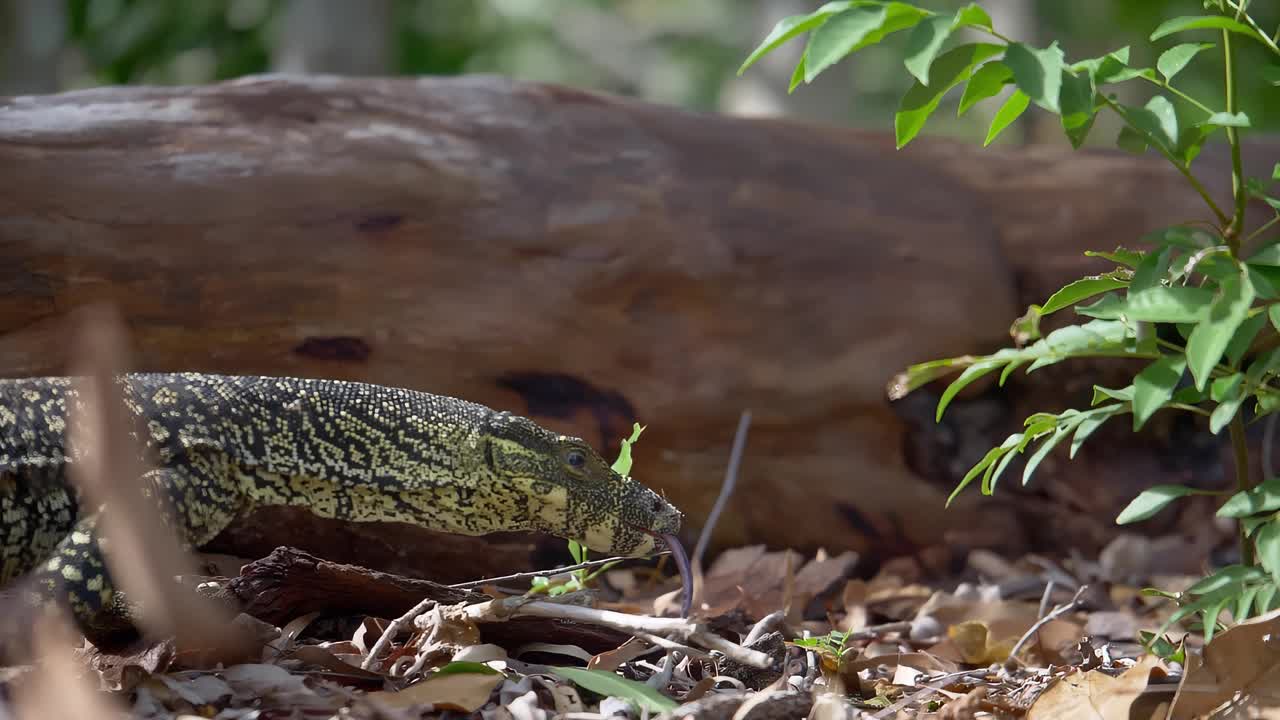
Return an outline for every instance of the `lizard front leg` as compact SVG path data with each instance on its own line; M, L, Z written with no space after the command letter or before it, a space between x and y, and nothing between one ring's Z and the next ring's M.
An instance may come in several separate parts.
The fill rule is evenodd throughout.
M50 555L15 585L16 606L3 613L3 653L6 657L25 655L30 651L33 632L39 619L56 605L66 610L77 627L91 642L101 647L115 647L136 636L127 600L116 586L106 561L99 525L99 515L95 513L80 519L71 530L54 548Z
M114 511L106 505L97 512L80 518L44 559L18 582L16 589L22 606L11 613L0 607L0 642L6 655L18 652L15 648L28 648L35 619L55 604L67 610L79 630L99 648L115 648L138 637L137 617L145 610L126 596L111 572L112 563L144 563L149 561L143 552L127 558L104 537L101 517ZM232 519L240 497L208 463L184 464L148 472L142 478L141 488L150 501L121 512L159 510L160 524L171 531L181 550L188 553L214 536Z

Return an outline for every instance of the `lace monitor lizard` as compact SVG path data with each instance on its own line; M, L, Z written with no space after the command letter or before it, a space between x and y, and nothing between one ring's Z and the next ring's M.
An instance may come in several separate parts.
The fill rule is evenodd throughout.
M137 426L132 432L150 467L140 486L187 549L202 547L248 508L267 505L298 505L319 516L352 521L397 521L445 532L478 535L499 531L530 530L578 540L597 552L634 556L650 552L663 540L682 559L676 536L682 514L662 497L631 478L620 476L583 440L550 432L526 418L450 397L355 382L275 377L134 373L115 378L119 394ZM113 582L95 524L110 507L89 507L66 473L70 464L83 460L66 443L70 408L81 401L72 378L49 377L0 381L0 588L21 577L33 603L62 602L91 641L99 628L118 627L125 603Z

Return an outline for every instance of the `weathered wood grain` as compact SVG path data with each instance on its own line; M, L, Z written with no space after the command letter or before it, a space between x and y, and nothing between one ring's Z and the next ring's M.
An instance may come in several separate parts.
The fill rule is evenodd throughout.
M717 545L745 542L856 550L869 557L944 540L949 530L972 530L974 515L941 507L953 478L919 476L904 459L909 427L883 397L886 380L910 361L993 349L1005 342L1010 321L1062 281L1093 268L1080 252L1126 244L1176 215L1202 217L1197 198L1157 158L1043 148L1019 152L924 140L898 152L885 134L693 113L575 90L492 78L363 79L261 77L197 88L115 88L0 100L0 368L5 376L61 372L64 366L63 311L92 300L116 301L129 321L141 368L350 378L420 388L530 413L550 426L578 432L611 453L636 419L649 426L636 451L638 475L686 509L694 533L718 492L739 410L755 414L740 487L717 531ZM1024 537L1010 515L984 514L980 530L1007 544ZM384 534L411 556L415 535L402 528ZM265 537L256 525L255 545L300 544L295 537ZM1010 428L1001 425L981 440L998 442ZM1222 163L1221 153L1206 152L1200 163Z

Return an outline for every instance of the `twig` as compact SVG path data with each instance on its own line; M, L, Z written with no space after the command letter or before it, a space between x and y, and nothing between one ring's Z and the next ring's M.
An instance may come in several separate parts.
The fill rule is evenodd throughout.
M1054 580L1051 577L1047 579L1046 585L1041 598L1037 614L1038 619L1044 617L1049 606L1050 597L1055 586Z
M1079 604L1080 599L1089 586L1081 585L1076 591L1072 599L1068 602L1059 606L1038 620L1017 642L1009 654L1009 659L1014 660L1025 644L1047 623L1076 608Z
M895 621L878 625L866 627L848 634L846 640L855 640L874 639L893 632L906 632L910 630L912 625L911 621Z
M587 607L523 598L507 598L470 605L462 610L471 621L501 621L517 617L542 617L569 620L608 627L633 634L648 634L673 639L679 642L718 651L731 660L758 668L769 667L771 658L765 653L743 647L708 631L705 625L678 618L655 618Z
M593 560L550 570L532 571L459 583L447 586L456 589L468 589L488 584L529 579L560 574L578 570L591 568L621 561L642 559L634 557L617 556L609 558ZM669 549L652 554L648 557L656 557L670 554Z
M750 645L765 634L772 631L776 627L784 622L785 618L785 613L780 610L766 615L757 622L742 641L743 645Z
M741 414L734 440L724 481L719 494L705 522L691 558L692 564L700 572L705 551L720 516L735 488L740 465L751 420L751 410L744 410Z
M376 658L400 631L408 625L419 615L436 603L435 599L424 599L408 611L391 622L369 651L367 657L361 662L361 669L370 670Z

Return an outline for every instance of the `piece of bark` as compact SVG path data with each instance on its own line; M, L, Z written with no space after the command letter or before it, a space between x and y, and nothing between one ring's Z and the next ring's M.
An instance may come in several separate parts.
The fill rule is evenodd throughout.
M221 599L234 599L242 613L279 626L308 613L319 612L326 616L368 615L389 619L399 617L426 598L433 598L444 604L481 602L490 598L484 594L340 563L328 562L295 548L281 546L264 558L246 564L238 577L225 580L213 595ZM594 653L615 649L630 637L614 630L558 619L520 618L508 621L478 624L486 641L509 647L556 638L556 642L574 644Z
M476 537L429 531L403 523L350 523L316 516L299 507L258 508L238 519L203 550L210 552L223 552L250 558L264 557L282 544L314 554L334 563L346 563L394 574L426 578L442 584L458 583L524 571L536 565L538 538L523 533L505 533Z
M324 560L295 548L279 547L265 557L245 565L238 576L227 581L224 591L239 600L242 611L261 620L282 625L299 616L316 611L332 614L365 614L389 618L397 617L425 598L433 598L444 604L485 601L489 597L483 594L454 588L430 581L415 579Z
M1114 248L1172 221L1204 216L1199 199L1159 157L1059 148L1006 149L922 138L899 152L887 133L696 113L578 90L485 77L393 79L265 76L199 87L116 87L0 101L0 375L60 373L65 367L61 313L90 300L115 300L131 326L141 369L313 376L364 380L449 394L531 415L554 429L580 434L611 455L637 419L649 428L636 448L636 475L683 508L693 538L717 495L739 411L749 407L755 417L736 492L716 530L712 549L748 542L885 557L937 543L975 526L1008 528L980 541L1015 548L1031 539L1088 550L1098 537L1037 536L1044 523L1019 521L1019 503L986 503L968 493L944 512L954 475L916 473L903 449L941 431L932 421L914 425L885 400L885 382L908 363L1002 347L1011 320L1069 278L1108 269L1081 251ZM1075 516L1114 516L1139 482L1155 483L1106 446L1105 461L1081 471L1071 492L1095 505ZM1064 386L1087 404L1088 375L1072 364L1066 383L1049 368L1014 386L1047 388L1001 410L972 446L998 444L1028 411L1061 406ZM353 548L328 525L306 525L310 537L288 536L268 509L251 532L255 544L308 544L322 552L382 553L371 533ZM441 556L409 551L434 537L397 532L398 568L429 578ZM1224 198L1226 155L1212 146L1196 160L1215 197ZM1275 143L1246 149L1249 173L1269 172ZM250 540L232 531L222 538L229 553Z

